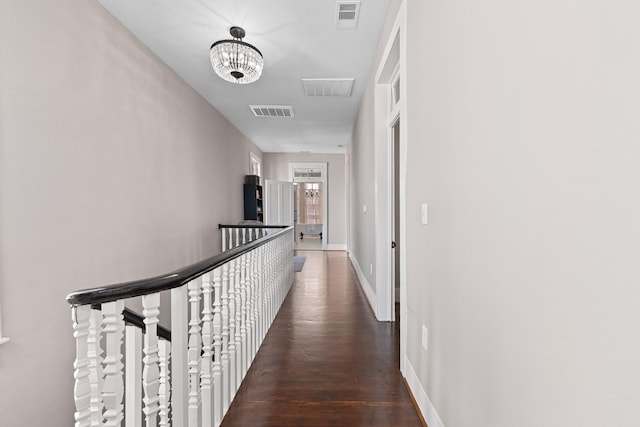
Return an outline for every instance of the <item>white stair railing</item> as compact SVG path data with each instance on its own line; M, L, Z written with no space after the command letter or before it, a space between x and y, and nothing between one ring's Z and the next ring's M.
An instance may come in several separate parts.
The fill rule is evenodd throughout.
M218 227L221 232L222 251L226 251L253 241L268 235L274 234L287 228L287 226L272 225L252 224L229 225L219 224Z
M74 399L76 404L75 427L112 426L139 427L146 426L207 427L220 425L268 330L293 282L293 227L266 230L263 236L211 258L159 277L75 292L66 297L72 307L73 327L76 347ZM160 310L160 292L171 290L171 331L159 326ZM124 307L124 299L140 298L144 315L139 316Z

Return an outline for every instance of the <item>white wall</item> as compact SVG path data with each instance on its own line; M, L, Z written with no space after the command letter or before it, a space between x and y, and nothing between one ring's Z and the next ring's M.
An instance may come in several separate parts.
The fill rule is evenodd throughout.
M346 226L346 187L345 154L288 153L264 153L262 158L263 166L263 176L261 182L267 179L282 181L289 181L289 163L327 163L327 175L328 207L327 211L328 219L328 242L329 248L345 248L347 243Z
M145 277L165 272L219 252L218 222L236 223L242 216L242 182L249 169L249 150L261 152L94 1L3 0L0 4L0 250L0 294L4 333L13 340L0 347L0 423L4 426L68 426L73 424L73 344L70 309L64 298L75 289Z
M446 427L609 426L640 426L640 200L640 49L639 2L544 0L534 2L484 1L443 2L408 0L408 52L407 299L409 307L409 360ZM420 325L429 327L429 351L421 349ZM429 225L420 225L421 202L429 203Z

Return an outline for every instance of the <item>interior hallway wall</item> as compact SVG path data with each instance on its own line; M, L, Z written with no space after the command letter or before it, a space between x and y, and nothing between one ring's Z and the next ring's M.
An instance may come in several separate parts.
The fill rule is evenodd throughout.
M453 2L408 0L408 93L407 250L408 358L446 427L640 426L640 261L640 31L638 2L597 0L485 1L464 0ZM420 203L429 203L429 225L420 225ZM428 351L421 347L421 325L429 329Z
M346 228L346 187L345 154L289 153L264 153L262 158L263 164L263 176L261 182L267 179L282 181L289 181L289 163L327 163L327 180L328 204L327 208L328 222L328 241L329 249L345 249L347 241Z
M249 150L261 154L258 149L94 1L3 0L0 4L0 296L4 332L12 341L0 347L0 424L4 426L73 426L73 347L71 313L64 297L73 290L156 275L219 252L218 222L234 222L242 216L242 182L249 169Z

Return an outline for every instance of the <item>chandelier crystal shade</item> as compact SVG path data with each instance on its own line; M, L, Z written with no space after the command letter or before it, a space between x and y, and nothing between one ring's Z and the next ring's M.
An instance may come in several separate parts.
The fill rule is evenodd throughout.
M228 82L240 84L246 84L254 82L260 78L264 64L263 57L260 51L252 45L241 40L245 35L245 31L239 27L232 27L229 31L234 40L221 40L214 43L210 49L210 58L212 66L217 75Z

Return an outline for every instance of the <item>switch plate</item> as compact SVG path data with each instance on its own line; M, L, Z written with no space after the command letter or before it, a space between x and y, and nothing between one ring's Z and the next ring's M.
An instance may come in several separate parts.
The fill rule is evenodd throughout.
M428 329L423 324L422 329L422 345L425 351L428 349Z
M370 264L370 275L374 274L373 273L373 264Z
M423 203L421 206L421 222L424 226L425 225L428 223L428 207L427 203Z
M365 205L364 204L362 209L363 213L367 213L367 206Z

